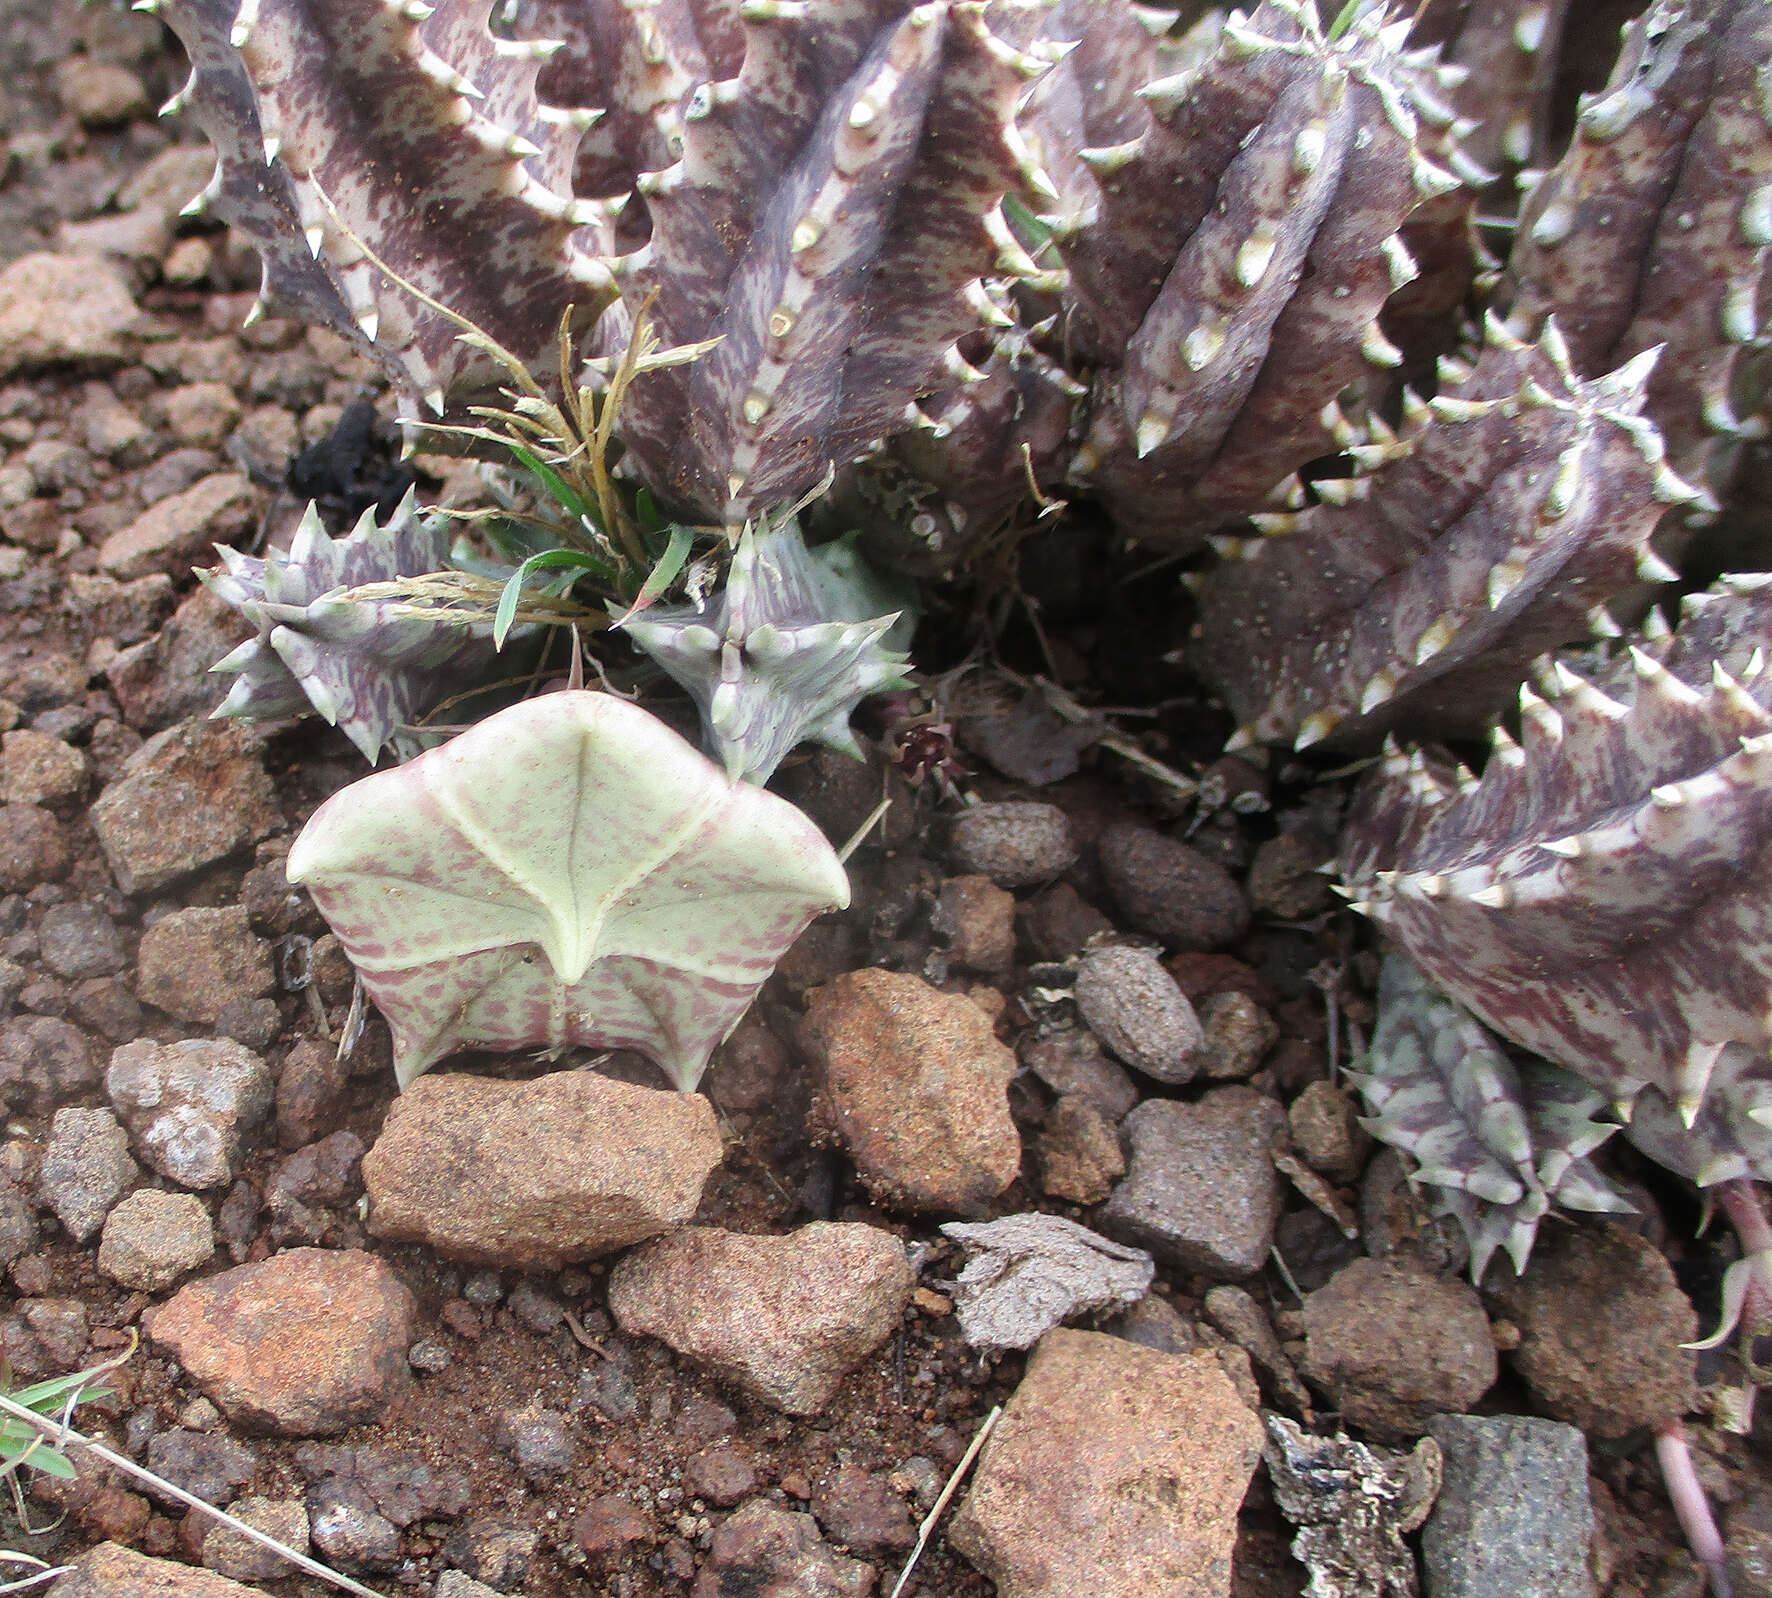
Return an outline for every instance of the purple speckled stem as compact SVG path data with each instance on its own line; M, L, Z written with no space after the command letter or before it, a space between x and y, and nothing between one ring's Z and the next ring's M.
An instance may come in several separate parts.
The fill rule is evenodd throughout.
M1657 1428L1655 1436L1656 1451L1670 1500L1692 1553L1707 1570L1712 1593L1718 1598L1734 1598L1727 1574L1724 1542L1695 1469L1681 1422L1676 1419Z

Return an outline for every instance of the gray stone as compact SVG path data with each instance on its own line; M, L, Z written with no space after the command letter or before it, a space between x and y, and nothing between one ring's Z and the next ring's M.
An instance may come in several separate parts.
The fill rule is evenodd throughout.
M79 902L50 906L44 913L38 929L41 962L55 974L72 981L114 975L125 967L128 957L125 942L114 921L95 905Z
M140 1039L114 1050L106 1077L106 1090L132 1135L141 1158L162 1175L186 1187L201 1189L226 1187L239 1174L244 1135L263 1120L272 1106L272 1078L264 1060L240 1044L227 1040L186 1040L164 1045Z
M1127 1064L1157 1080L1173 1084L1185 1083L1195 1074L1205 1037L1194 1009L1171 975L1151 951L1133 946L1111 946L1090 951L1083 957L1074 989L1075 1000L1085 1022L1106 1047Z
M986 874L1001 888L1020 888L1050 881L1068 868L1079 856L1078 840L1066 814L1056 806L1034 802L999 802L974 805L953 820L949 834L949 857L961 871Z
M1276 1134L1285 1124L1279 1104L1242 1085L1212 1091L1196 1104L1170 1100L1146 1100L1121 1125L1131 1142L1130 1171L1096 1216L1100 1230L1143 1247L1171 1265L1223 1279L1248 1277L1261 1269L1269 1256L1282 1196L1269 1149Z
M449 1570L439 1576L434 1591L434 1598L505 1598L496 1589L458 1570Z
M274 790L262 763L262 743L258 733L237 722L192 719L152 737L126 761L122 772L91 806L90 819L117 884L127 895L147 894L263 838L283 824Z
M576 1450L564 1419L559 1413L532 1403L523 1408L501 1416L496 1428L496 1440L509 1454L531 1485L542 1486L569 1472L576 1461Z
M1124 1068L1106 1056L1094 1035L1085 1028L1073 1028L1025 1038L1019 1046L1019 1061L1060 1097L1077 1096L1091 1103L1109 1123L1117 1123L1140 1101L1139 1089Z
M1593 1598L1595 1587L1590 1558L1594 1519L1588 1484L1586 1444L1581 1431L1561 1422L1515 1415L1484 1417L1460 1414L1435 1417L1428 1429L1443 1451L1443 1489L1422 1533L1422 1550L1431 1598Z
M221 1505L250 1483L258 1467L257 1454L222 1431L205 1433L178 1428L156 1434L149 1443L147 1462L152 1470L176 1486L212 1504Z
M34 1249L40 1239L40 1229L34 1207L22 1193L10 1187L0 1187L0 1271L4 1271L18 1258Z
M52 1124L51 1135L38 1176L38 1195L77 1242L84 1243L97 1233L123 1194L141 1178L141 1171L130 1152L129 1136L109 1109L73 1107L57 1111Z
M125 1287L149 1293L161 1292L184 1275L207 1262L215 1248L214 1229L207 1210L196 1196L143 1188L122 1201L106 1219L97 1258L99 1270Z

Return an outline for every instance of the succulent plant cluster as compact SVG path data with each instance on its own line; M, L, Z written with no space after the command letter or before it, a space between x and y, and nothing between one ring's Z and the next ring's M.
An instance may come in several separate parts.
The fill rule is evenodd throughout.
M1652 607L1681 576L1720 569L1703 542L1766 422L1769 362L1759 299L1772 240L1772 0L1653 0L1624 30L1610 78L1559 128L1565 48L1599 46L1568 0L1159 9L1112 0L518 0L229 0L146 0L181 34L193 62L184 100L219 152L209 200L264 256L263 306L332 325L372 354L403 394L452 423L498 395L501 351L559 390L606 384L642 327L701 358L655 362L623 388L613 439L619 491L690 531L618 628L694 697L726 774L760 781L802 736L844 745L857 698L897 681L890 603L840 594L788 508L832 480L808 527L855 531L872 557L923 578L958 573L1060 500L1093 500L1121 534L1184 560L1199 622L1189 660L1235 715L1234 743L1379 758L1347 822L1341 859L1349 894L1421 973L1393 980L1366 1079L1378 1131L1414 1154L1485 1260L1499 1246L1520 1262L1546 1205L1613 1202L1587 1158L1617 1111L1640 1147L1700 1182L1772 1174L1771 630L1764 579L1738 577L1687 599L1677 632ZM280 713L353 650L352 701L394 706L352 733L369 753L408 715L408 699L361 693L360 677L446 665L327 600L364 528L331 555L309 539L262 569L236 556L216 585L264 622L229 707ZM1764 515L1729 526L1736 563L1767 565ZM668 595L691 535L714 545L680 603ZM1480 1028L1558 1068L1513 1064ZM1481 736L1475 771L1437 747Z

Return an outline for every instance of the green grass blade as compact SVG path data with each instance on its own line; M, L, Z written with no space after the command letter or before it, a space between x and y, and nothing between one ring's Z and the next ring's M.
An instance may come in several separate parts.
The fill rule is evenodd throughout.
M673 528L666 549L646 579L629 609L611 623L612 627L619 628L648 608L669 588L683 568L693 545L694 533L691 528L679 525Z
M509 578L501 591L495 614L492 635L495 649L501 649L513 623L526 579L531 573L539 570L574 567L579 575L588 572L607 582L614 582L615 574L606 563L581 551L555 549L538 553L526 559Z

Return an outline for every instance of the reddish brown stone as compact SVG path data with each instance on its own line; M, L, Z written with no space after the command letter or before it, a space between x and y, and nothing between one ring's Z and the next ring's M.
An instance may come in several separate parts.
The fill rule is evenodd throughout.
M707 1226L691 1226L646 1245L623 1259L610 1275L608 1307L626 1331L657 1337L763 1402L792 1414L814 1414L832 1400L843 1378L896 1330L916 1280L901 1243L889 1233L868 1225L817 1223L785 1236L742 1235Z
M996 1038L987 1016L967 998L943 993L913 975L868 968L844 974L810 994L802 1042L824 1075L819 1113L848 1147L862 1181L876 1198L895 1209L976 1215L1014 1180L1020 1165L1021 1143L1008 1108L1007 1087L1016 1070L1015 1054Z
M147 1321L149 1337L176 1357L202 1389L234 1422L250 1429L291 1436L327 1435L376 1420L411 1379L405 1356L414 1335L416 1304L409 1291L385 1262L363 1252L299 1248L185 1286Z
M393 1240L423 1242L451 1258L482 1264L552 1270L626 1247L691 1219L708 1176L724 1155L712 1108L705 1098L627 1084L578 1070L515 1083L458 1074L422 1076L396 1101L363 1165L372 1234Z
M1264 1431L1211 1354L1170 1355L1103 1334L1060 1329L1042 1339L977 1464L974 1482L948 1534L953 1545L995 1582L1001 1598L1123 1598L1151 1593L1171 1598L1227 1598L1239 1508L1262 1451Z

